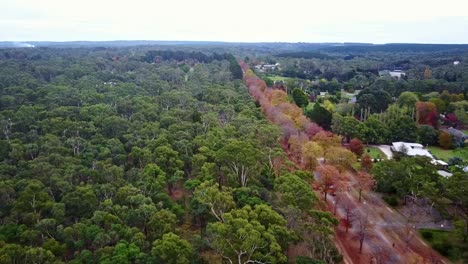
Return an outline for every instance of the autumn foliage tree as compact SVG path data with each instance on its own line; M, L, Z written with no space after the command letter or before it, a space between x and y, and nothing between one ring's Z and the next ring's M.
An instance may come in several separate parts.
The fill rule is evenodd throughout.
M332 147L339 147L341 144L341 137L333 134L333 133L325 131L321 131L316 134L312 139L314 141L318 143L325 150Z
M358 201L361 202L362 196L362 192L371 190L375 186L375 182L370 174L367 173L362 171L358 171L360 172L357 172L354 178L355 179L354 186L357 190L359 195Z
M449 148L453 147L453 141L452 136L448 133L444 131L440 133L439 136L438 142L441 147L445 149L449 149Z
M424 72L424 79L431 79L432 77L432 72L430 68L428 67L427 66Z
M324 195L324 199L326 202L328 193L332 193L334 188L334 185L337 183L340 173L334 166L328 165L325 165L318 167L317 172L319 175L320 180L319 180L318 184L321 191Z
M356 211L356 207L351 200L344 200L342 204L343 215L343 219L342 221L345 228L345 232L348 233L349 228L351 228L353 223L356 219L357 216Z
M361 162L361 170L366 172L370 172L371 171L373 166L373 162L371 158L368 154L366 154L362 157Z
M310 142L305 143L302 148L302 154L304 167L309 170L314 170L317 165L318 164L317 159L323 156L324 152L322 147L317 143L312 141L308 141Z
M358 140L360 139L352 138L349 144L349 150L354 153L357 157L361 157L364 152L364 147L362 141Z
M356 160L356 156L349 150L344 148L338 147L332 147L327 150L325 154L325 158L326 162L331 164L335 166L341 171L347 170L352 168L352 164L357 161Z
M430 102L417 102L416 105L417 120L418 124L423 125L430 125L434 127L437 127L438 116L437 109L436 105L434 103Z

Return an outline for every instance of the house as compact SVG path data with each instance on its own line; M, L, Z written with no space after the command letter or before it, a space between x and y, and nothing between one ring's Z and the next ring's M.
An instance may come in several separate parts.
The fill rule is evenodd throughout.
M467 139L468 141L468 135L467 135L463 132L452 127L449 128L445 131L451 135L452 135L453 139L455 143L458 147L463 146L464 143Z
M407 74L406 73L400 70L392 70L394 71L388 70L382 70L384 71L379 71L379 76L382 77L390 77L398 80L399 79L400 79Z
M437 173L443 177L447 178L453 175L453 174L444 170L438 170Z
M261 72L266 72L273 71L277 69L279 69L280 64L278 63L274 64L260 64L255 66L256 69Z
M427 157L431 159L431 164L441 167L447 167L449 163L443 162L445 161L435 159L433 155L426 149L425 149L423 145L417 143L397 142L393 142L392 145L391 150L394 152L401 152L408 156L412 157L419 156L423 156Z
M327 96L329 94L327 90L326 92L321 92L320 91L319 96L323 98Z
M400 152L404 153L408 156L425 156L430 158L433 159L433 157L431 153L426 149L424 149L424 146L420 144L416 143L398 142L393 142L392 145L391 150L394 152Z

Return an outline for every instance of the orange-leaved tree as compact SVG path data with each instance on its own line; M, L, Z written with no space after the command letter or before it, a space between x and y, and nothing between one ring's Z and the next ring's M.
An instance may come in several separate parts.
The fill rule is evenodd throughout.
M334 166L328 165L323 165L319 167L318 166L317 171L319 179L318 183L321 191L324 195L324 199L326 202L328 193L333 193L335 186L335 185L338 181L340 177L340 172Z
M375 186L375 182L371 175L363 171L358 171L360 172L357 172L354 178L355 179L354 186L357 190L359 195L359 202L361 202L362 196L362 192L364 191L368 191L374 188Z

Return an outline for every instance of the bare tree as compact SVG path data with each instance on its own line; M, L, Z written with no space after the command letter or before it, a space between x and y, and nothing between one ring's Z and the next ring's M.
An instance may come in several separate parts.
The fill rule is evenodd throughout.
M349 185L348 182L344 181L339 181L336 185L335 194L333 202L333 212L335 216L337 213L338 206L342 203L341 202L347 198L346 195L345 191L346 191Z
M372 225L371 221L370 221L367 213L363 214L361 214L357 219L357 230L355 235L356 237L359 241L360 246L359 247L359 253L362 253L363 244L366 238L367 238L372 235L371 234L372 230Z
M415 237L416 233L415 230L415 226L408 222L403 228L402 233L402 237L405 243L407 249L409 247L411 240Z
M342 208L344 213L343 218L345 228L345 232L348 233L349 228L352 227L352 223L355 221L356 217L356 206L350 200L346 200L342 202Z
M382 264L389 263L389 260L391 260L391 252L389 252L386 248L380 247L378 247L373 254L370 261L371 264Z

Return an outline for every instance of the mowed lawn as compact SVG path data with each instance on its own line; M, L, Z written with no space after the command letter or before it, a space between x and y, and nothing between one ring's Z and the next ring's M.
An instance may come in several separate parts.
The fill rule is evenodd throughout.
M278 75L269 75L265 76L268 77L268 78L275 82L278 81L283 81L283 82L289 79L293 79L294 78L280 76Z
M446 150L439 147L433 146L429 146L429 151L437 158L446 161L453 157L459 157L466 161L468 161L468 147L460 148L452 150Z
M369 146L370 147L365 147L364 155L365 154L369 154L369 156L373 159L379 158L383 159L387 159L386 155L378 148L377 147Z

